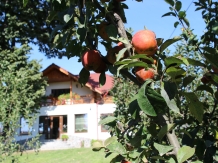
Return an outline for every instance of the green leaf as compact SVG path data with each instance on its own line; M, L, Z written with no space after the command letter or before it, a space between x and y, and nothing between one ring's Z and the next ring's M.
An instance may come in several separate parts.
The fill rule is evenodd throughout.
M129 154L130 159L131 158L135 158L139 157L141 153L134 150L135 151L130 151Z
M198 140L195 140L196 148L194 149L196 149L195 153L200 160L202 160L204 158L204 154L206 150L206 146L204 140L200 139L196 139Z
M68 58L70 58L76 56L80 56L80 54L82 51L82 46L78 44L76 40L73 40L69 41L67 46L66 49L66 53Z
M189 103L188 105L189 107L190 112L201 124L203 117L204 111L204 107L202 102L199 101L197 95L196 97L195 93L191 92L183 92L182 94L184 95L186 99Z
M204 55L207 60L213 65L216 67L218 67L217 56L216 50L214 48L208 47L203 47L205 48L201 48L205 51Z
M57 12L53 11L50 11L50 12L46 20L46 21L50 23L55 17L56 15L57 17Z
M112 116L107 116L107 117L101 120L100 120L98 124L100 125L104 125L115 121L117 118Z
M177 155L177 159L178 163L182 163L194 155L195 151L195 149L188 146L184 146L180 148Z
M172 0L166 0L164 1L172 6L174 6L174 1Z
M173 146L164 145L160 144L154 142L154 146L158 151L160 155L161 156L162 156L173 149Z
M114 136L107 138L104 142L104 146L106 147L110 144L116 141L117 143L117 137L115 136Z
M93 143L92 148L93 146L92 150L95 151L99 151L104 148L104 147L101 142L97 141Z
M142 61L132 61L132 62L124 66L123 68L128 68L137 67L141 67L148 68L149 67L148 64Z
M120 70L124 68L124 66L127 66L129 64L125 64L120 66L117 68L117 76L119 76L119 74Z
M186 71L179 67L171 67L167 69L166 72L167 74L171 76L171 77L175 79L177 76L185 76L186 75Z
M218 84L218 74L211 74L211 78L214 79L212 80Z
M186 66L190 66L189 65L188 59L184 57L180 57L180 59L184 62Z
M146 93L145 93L149 101L153 107L156 112L156 113L161 114L165 113L166 111L167 104L166 103L164 99L161 95L161 94L157 92L153 89L151 87L147 87L146 89Z
M182 19L186 16L186 12L184 11L180 11L178 12L178 16L181 20Z
M129 41L122 37L119 37L118 40L119 41L125 44L129 44Z
M176 29L179 24L179 22L177 20L174 24L174 26Z
M117 30L117 28L112 24L108 25L107 24L105 31L106 29L106 33L107 33L109 38L112 37L116 38L118 33Z
M183 87L185 87L193 81L196 77L192 76L188 75L190 76L186 76L183 80Z
M170 57L165 58L164 62L167 67L171 65L171 64L175 64L180 65L185 63L181 60L175 57L172 56Z
M26 6L29 0L23 0L23 7L27 7Z
M162 44L164 39L162 38L156 38L157 43L158 47Z
M175 16L176 18L176 14L173 12L167 12L169 13L164 13L166 14L162 15L162 17L169 16Z
M181 143L183 144L181 145L186 145L191 147L195 146L194 145L195 138L199 130L198 126L197 128L196 126L195 128L188 132L186 132L188 131L184 132Z
M99 77L99 82L102 87L106 82L106 77L105 72L102 72Z
M197 87L195 91L206 91L212 94L213 96L213 90L210 86L206 85L201 85Z
M177 12L179 12L182 6L182 5L181 1L176 1L175 10L176 8Z
M180 36L176 36L178 37L174 37L173 39L169 39L164 42L161 46L160 49L160 53L161 53L168 47L172 44L182 39Z
M185 16L183 19L185 23L189 28L190 24L187 18Z
M212 31L216 34L218 34L218 22L216 22L212 27Z
M137 54L128 58L133 59L145 59L151 61L152 64L154 60L153 59L153 58L146 56L146 54Z
M153 107L149 101L146 95L145 94L145 90L148 84L149 84L153 81L150 80L147 80L139 90L137 97L137 101L139 105L139 106L144 113L150 116L156 116L156 113Z
M80 42L82 42L86 39L87 33L87 29L85 28L78 28L77 33L77 35L80 40Z
M122 156L119 154L115 156L110 162L111 163L119 163L123 160L123 156Z
M122 58L124 54L127 49L128 48L122 48L124 49L120 50L117 56L116 61L117 61L121 60L119 59Z
M169 85L171 84L168 82L162 82L161 85L161 94L162 96L165 100L169 109L177 113L180 113L179 108L178 108L176 103L174 99L174 96L176 95L171 95L173 90L173 94L175 94L175 93L174 89L176 88L172 88L173 84Z
M64 21L67 23L72 17L68 14L64 15Z
M200 66L205 67L205 64L199 61L189 58L187 58L188 63L194 66Z
M157 136L158 136L158 140L161 141L165 134L166 136L167 132L171 131L175 126L175 124L168 124L164 126L163 126L159 132Z
M126 154L126 150L124 146L120 143L119 142L115 142L110 144L106 147L110 150L110 152L121 154L121 155Z
M167 163L178 163L171 157L168 161L167 159Z
M85 85L88 81L90 74L90 72L84 68L83 67L79 74L79 80L78 80L80 84Z
M117 65L122 65L131 63L133 60L131 59L123 59L122 61L118 61L114 64Z

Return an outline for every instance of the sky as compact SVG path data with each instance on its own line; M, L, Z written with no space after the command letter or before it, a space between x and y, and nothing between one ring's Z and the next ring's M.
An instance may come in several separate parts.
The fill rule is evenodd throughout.
M138 31L144 29L144 27L155 32L157 38L163 38L166 40L175 36L179 36L181 34L181 30L182 26L178 25L178 26L175 30L174 26L174 22L178 20L173 16L162 17L162 15L170 11L169 8L170 6L163 0L143 0L143 2L138 2L134 0L127 0L125 3L128 5L129 9L125 10L127 21L125 25L126 29L131 27L134 31L133 34ZM61 59L55 58L49 59L43 55L45 54L39 52L37 47L34 45L30 55L30 59L34 59L41 60L40 64L42 65L41 72L46 68L53 63L59 66L76 75L78 74L82 68L82 63L78 61L79 57L75 57L68 59L65 56ZM182 0L182 11L187 10L187 17L190 23L190 27L195 30L192 32L200 36L203 34L205 26L201 15L201 11L195 11L196 8L192 0ZM103 55L107 53L103 47L99 47L99 49ZM173 51L173 45L169 49ZM108 70L106 73L110 74Z

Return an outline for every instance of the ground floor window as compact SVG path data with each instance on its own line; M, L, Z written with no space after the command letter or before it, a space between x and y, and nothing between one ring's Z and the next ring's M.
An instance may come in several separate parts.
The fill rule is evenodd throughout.
M107 125L101 125L101 132L109 132L109 126ZM103 113L105 114L101 114L100 117L101 120L109 116L112 116L114 114L110 113Z
M67 115L64 115L63 118L63 132L67 132L68 130L68 124L67 119Z
M21 125L20 130L20 134L23 135L27 135L32 131L32 127L30 126L29 125L28 119L27 121L26 119L22 117L20 120L20 127Z
M84 132L88 132L88 115L86 114L76 114L75 117L75 132L78 133Z
M0 122L0 136L3 132L3 124L4 123Z

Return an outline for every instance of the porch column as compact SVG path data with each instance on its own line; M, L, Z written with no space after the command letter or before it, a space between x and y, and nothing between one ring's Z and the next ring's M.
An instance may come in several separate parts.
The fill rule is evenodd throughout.
M49 123L48 125L49 121L49 117L46 116L44 120L44 124L43 128L44 126L45 139L49 139L48 133L49 135L48 131L48 127Z
M54 126L53 120L53 116L50 116L50 138L53 139L54 138L53 135L53 124Z
M59 134L58 138L60 138L61 133L63 133L63 116L59 116Z

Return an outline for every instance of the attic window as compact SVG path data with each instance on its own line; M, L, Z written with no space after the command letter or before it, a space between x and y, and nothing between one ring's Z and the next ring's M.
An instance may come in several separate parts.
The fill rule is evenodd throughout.
M64 89L52 89L51 91L51 95L52 93L53 97L57 97L62 94L65 94L70 93L70 88L66 88Z

